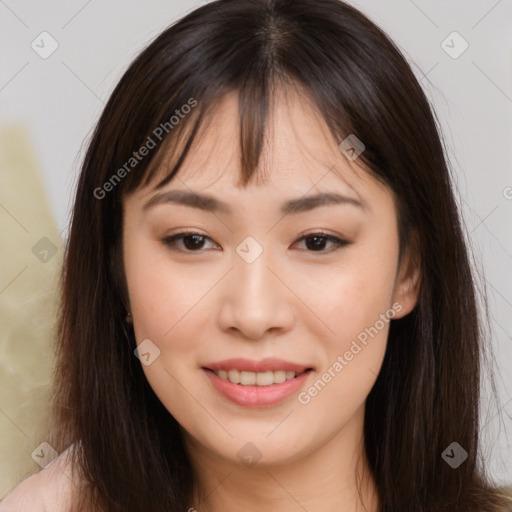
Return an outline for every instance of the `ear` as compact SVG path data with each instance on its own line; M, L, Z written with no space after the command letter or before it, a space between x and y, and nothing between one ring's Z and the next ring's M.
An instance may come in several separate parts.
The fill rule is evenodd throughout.
M393 317L396 319L404 317L412 311L416 305L420 289L421 279L421 262L419 238L416 231L413 231L410 236L409 243L405 250L396 276L392 303L398 302L403 308Z

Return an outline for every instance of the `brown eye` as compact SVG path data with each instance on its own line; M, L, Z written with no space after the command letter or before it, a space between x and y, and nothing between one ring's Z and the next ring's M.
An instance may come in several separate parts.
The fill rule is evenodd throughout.
M199 233L191 232L184 232L173 235L162 240L162 243L172 249L185 252L198 252L204 248L205 242L207 240L212 240L206 236ZM181 242L186 249L176 248L177 242Z
M299 242L306 241L306 246L309 251L314 252L331 252L337 248L349 245L348 241L340 239L334 236L321 233L313 233L302 236L299 240ZM329 243L334 244L334 249L330 250L331 251L325 249L325 245Z

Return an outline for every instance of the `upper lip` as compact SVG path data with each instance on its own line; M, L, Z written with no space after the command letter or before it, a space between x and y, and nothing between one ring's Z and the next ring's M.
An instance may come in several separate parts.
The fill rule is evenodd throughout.
M287 371L293 371L297 373L301 373L307 369L311 369L313 367L275 358L267 358L259 361L240 358L233 358L217 362L214 362L203 365L203 368L215 371L224 370L230 370L234 369L243 371L254 372L278 371L282 370Z

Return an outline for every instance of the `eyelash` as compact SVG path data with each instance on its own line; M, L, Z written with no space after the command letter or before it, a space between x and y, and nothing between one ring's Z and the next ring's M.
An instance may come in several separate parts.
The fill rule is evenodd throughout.
M316 232L314 233L309 233L300 237L297 241L298 242L311 238L323 238L335 244L335 248L331 250L307 251L307 252L324 254L336 251L338 249L350 245L350 242L336 237L323 232ZM211 240L211 238L201 233L192 231L184 231L165 238L161 240L163 244L173 250L187 253L202 252L202 249L198 249L197 251L177 249L175 247L175 242L189 236L198 236L205 239Z

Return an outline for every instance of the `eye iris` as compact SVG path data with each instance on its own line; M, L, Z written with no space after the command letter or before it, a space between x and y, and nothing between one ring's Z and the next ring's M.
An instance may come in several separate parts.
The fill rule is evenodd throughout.
M306 239L306 246L310 249L314 249L321 250L325 249L325 244L327 240L327 238L323 236L311 236ZM310 242L311 240L315 240L315 241L312 245Z
M204 237L201 235L188 235L183 237L183 242L186 248L191 250L203 248L202 247L204 244ZM195 241L191 244L187 244L187 240L191 240L191 239Z

